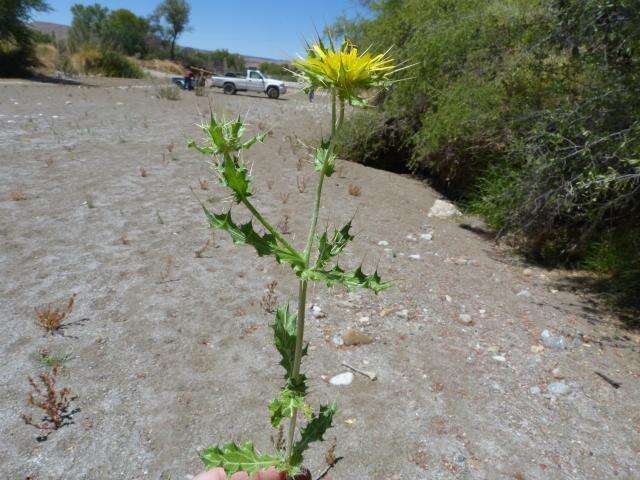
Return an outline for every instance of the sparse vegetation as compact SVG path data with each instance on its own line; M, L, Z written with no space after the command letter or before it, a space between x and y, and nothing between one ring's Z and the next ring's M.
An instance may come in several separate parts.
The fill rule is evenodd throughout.
M299 193L304 193L306 189L306 184L307 180L306 176L302 175L298 175L296 182L297 182L297 186Z
M278 297L276 293L278 282L274 280L267 284L264 294L260 302L261 308L267 313L272 314L276 312L278 301Z
M357 185L353 184L349 184L348 187L348 191L349 195L353 196L358 197L361 195L361 187L360 187Z
M180 89L176 86L163 86L158 89L156 95L159 98L167 100L175 101L180 99Z
M22 186L17 186L9 192L8 198L11 200L16 202L21 201L27 200L27 196Z
M45 348L41 348L35 355L36 359L41 365L55 369L59 371L71 360L71 355L62 351L58 352L51 352Z
M140 176L143 177L143 178L148 176L148 170L146 168L142 167L140 167L139 170Z
M209 181L205 179L200 179L199 181L199 185L201 190L208 190L209 188Z
M38 437L38 440L45 440L52 432L72 423L72 415L79 410L70 410L70 403L73 399L71 396L71 391L67 388L58 390L56 384L57 368L53 368L48 372L41 373L38 377L40 385L31 377L27 378L32 390L27 397L28 406L41 410L44 414L39 421L34 421L33 416L29 414L22 414L21 416L25 423L43 432L42 436Z
M67 326L63 323L68 317L72 311L74 306L75 300L77 294L73 294L63 306L56 306L51 303L41 307L35 307L36 319L36 323L46 331L51 334L59 333L61 329L63 329Z

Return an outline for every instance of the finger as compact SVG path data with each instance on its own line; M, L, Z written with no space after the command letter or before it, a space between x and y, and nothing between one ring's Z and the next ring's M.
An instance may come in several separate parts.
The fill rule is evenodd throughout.
M249 477L247 473L245 472L237 472L231 476L230 480L249 480Z
M278 472L274 467L270 467L267 471L259 472L254 476L254 480L285 480L286 476L286 472Z
M208 471L201 473L194 478L194 480L226 480L226 475L224 469L220 468L215 468Z

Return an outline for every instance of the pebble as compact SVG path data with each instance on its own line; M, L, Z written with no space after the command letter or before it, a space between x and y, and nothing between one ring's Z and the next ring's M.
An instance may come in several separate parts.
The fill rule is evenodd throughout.
M314 304L314 305L311 306L311 312L314 318L322 318L326 317L326 315L321 309L319 306Z
M552 376L557 379L563 379L564 377L564 376L561 369L558 366L551 371Z
M332 341L336 346L340 346L344 345L344 341L341 335L337 334L335 334L332 339Z
M379 246L388 246L389 244L389 242L385 240L380 240L378 243Z
M417 241L417 238L414 236L410 234L406 236L406 239L412 241Z
M492 357L495 361L502 362L506 362L506 358L504 356L500 355L495 355Z
M534 353L540 353L544 350L544 346L540 345L532 345L531 348L531 352Z
M359 318L358 317L357 323L361 324L366 325L370 323L370 317L368 316L363 316Z
M353 372L345 372L340 374L336 375L329 380L329 383L335 386L346 386L351 384L354 378Z
M553 336L549 330L546 329L541 332L541 340L544 345L549 348L563 349L567 347L567 342L563 336Z
M346 346L364 345L372 343L373 341L372 337L362 332L355 330L349 329L342 337L343 344Z
M410 257L409 258L416 260L418 260L422 257L418 254L412 254L408 256Z
M471 315L464 313L459 315L459 320L464 323L466 324L470 324L474 322L473 321Z
M533 395L538 395L542 392L541 391L540 387L536 386L532 386L529 391Z
M433 234L431 233L425 233L420 235L420 239L426 241L432 241L433 237Z
M527 298L531 297L531 293L526 289L520 290L517 294L518 297L523 297Z
M523 270L523 275L527 276L531 276L533 273L532 269L528 268L527 268Z
M408 309L402 309L396 313L397 316L401 318L407 319L408 317L409 312Z
M445 295L444 298L446 302L451 303L452 301L452 297L448 295Z
M548 385L547 389L549 393L556 395L565 395L569 393L570 391L570 387L565 383L561 381L556 381L558 382L553 382Z

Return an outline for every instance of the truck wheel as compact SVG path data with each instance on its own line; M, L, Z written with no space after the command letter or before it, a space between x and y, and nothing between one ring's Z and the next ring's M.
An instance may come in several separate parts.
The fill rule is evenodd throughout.
M234 84L232 83L225 83L223 88L223 92L226 94L232 95L236 93L236 89Z
M266 92L268 97L272 99L278 99L280 94L279 91L280 90L276 87L269 87Z

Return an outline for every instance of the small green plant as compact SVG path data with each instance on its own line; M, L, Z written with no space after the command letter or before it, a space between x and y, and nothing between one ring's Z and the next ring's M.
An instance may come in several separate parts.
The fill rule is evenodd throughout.
M70 354L63 352L50 352L47 348L43 348L38 350L34 355L37 362L44 366L58 369L62 369L72 358Z
M206 468L221 467L229 474L241 471L251 474L272 467L291 476L301 473L304 453L312 443L322 441L325 433L331 426L337 407L335 402L321 406L315 414L306 400L307 387L305 374L301 372L301 363L308 350L304 336L307 288L310 282L324 282L327 286L340 285L348 289L363 288L377 293L389 287L389 283L383 282L377 272L366 274L361 266L347 271L338 264L338 257L353 238L350 221L342 227L316 234L324 180L334 173L336 157L334 151L336 132L342 128L346 103L362 105L367 102L359 95L370 87L382 88L391 85L390 75L398 70L386 55L360 54L349 41L336 48L332 43L327 47L320 41L308 49L307 58L299 60L295 65L307 89L326 89L331 96L332 115L331 136L316 147L314 164L318 179L306 244L303 250L299 250L284 237L282 232L265 218L252 202L252 177L241 153L266 138L264 133L244 140L245 127L240 117L233 120L218 120L212 112L210 122L200 125L206 137L202 145L190 140L188 145L213 159L212 165L221 184L231 190L236 204L244 206L253 216L253 220L237 225L232 216L232 210L215 214L200 202L211 228L226 231L235 243L252 246L259 256L273 256L278 263L289 266L299 281L297 310L292 311L287 303L275 309L274 344L281 357L280 365L285 369L284 384L269 406L272 427L277 429L288 419L288 429L285 445L272 454L260 454L250 442L241 444L231 443L209 447L200 454ZM307 422L297 433L296 426L300 412ZM254 219L266 231L260 232L254 225Z

